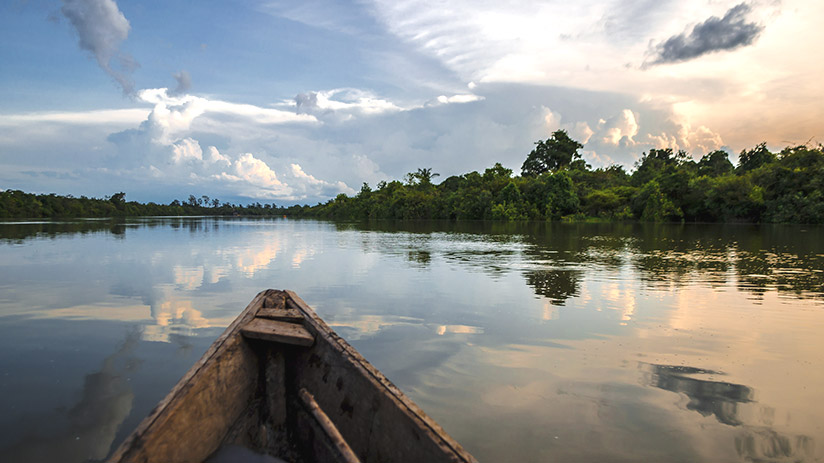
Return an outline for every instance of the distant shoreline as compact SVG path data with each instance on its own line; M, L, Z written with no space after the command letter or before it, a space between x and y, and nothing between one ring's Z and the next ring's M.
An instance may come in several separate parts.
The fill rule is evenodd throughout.
M204 195L163 204L126 201L122 191L104 199L28 193L18 190L0 191L0 219L14 219L201 216L287 217L353 220L391 219L396 220L442 219L451 220L606 222L759 223L824 224L824 152L821 147L790 147L773 154L762 144L740 154L738 166L732 166L725 151L711 152L696 162L685 153L666 149L654 149L642 156L631 175L620 166L593 169L581 159L560 163L542 169L526 168L520 177L498 163L484 171L449 177L438 184L431 182L438 174L429 169L421 169L406 176L405 181L380 182L374 190L365 182L359 192L351 197L343 194L318 205L277 206L258 202L246 205L225 203Z

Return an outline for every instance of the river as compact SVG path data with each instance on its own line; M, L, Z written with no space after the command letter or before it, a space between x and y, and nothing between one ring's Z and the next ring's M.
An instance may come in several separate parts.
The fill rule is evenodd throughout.
M117 446L258 292L266 288L291 289L481 461L558 462L739 462L821 461L824 457L824 337L824 228L812 226L490 223L340 223L286 219L147 218L122 221L0 222L0 456L7 462L103 460Z

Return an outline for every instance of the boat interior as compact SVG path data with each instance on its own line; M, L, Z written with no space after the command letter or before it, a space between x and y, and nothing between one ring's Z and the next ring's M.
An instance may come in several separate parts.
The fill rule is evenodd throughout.
M475 462L473 458L405 395L323 322L306 303L290 291L268 290L259 294L116 452L111 462L235 461L239 455L254 456L258 461L303 463L316 462Z

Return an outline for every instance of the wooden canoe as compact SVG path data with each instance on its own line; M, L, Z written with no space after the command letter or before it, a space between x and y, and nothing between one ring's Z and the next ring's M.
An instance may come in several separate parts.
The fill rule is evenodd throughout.
M351 346L326 325L307 304L291 291L266 290L257 296L114 453L110 462L200 462L209 460L219 449L238 448L296 463L323 462L369 463L476 462L473 457Z

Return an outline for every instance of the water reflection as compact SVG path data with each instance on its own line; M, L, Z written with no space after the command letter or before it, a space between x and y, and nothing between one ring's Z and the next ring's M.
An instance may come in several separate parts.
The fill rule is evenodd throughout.
M422 250L415 250L413 251L407 251L407 257L408 261L414 266L422 268L426 268L430 263L432 259L430 251Z
M562 306L568 298L578 296L579 294L579 282L583 272L579 270L537 270L525 272L526 283L533 288L537 295L547 298L552 304Z
M135 373L140 363L132 354L140 338L139 333L133 331L129 333L116 352L105 358L100 370L85 375L80 401L67 410L56 409L51 415L38 417L39 424L26 432L23 438L0 451L6 461L21 462L41 462L54 461L77 462L92 460L102 460L107 457L120 427L131 411L134 398L134 394L127 379L128 375ZM56 430L49 429L57 423L64 423ZM47 434L42 434L42 429L48 430Z
M686 395L689 400L685 407L689 410L695 411L704 416L714 416L721 424L739 427L743 430L734 437L735 449L742 460L753 462L806 461L813 458L815 447L813 438L806 435L786 435L760 423L748 423L740 406L754 403L754 391L749 387L739 384L700 378L700 376L719 376L725 373L685 366L648 364L644 366L649 370L648 384L661 389ZM767 424L771 424L775 411L770 407L760 407L760 417L767 416Z
M626 224L488 223L480 222L404 222L383 221L364 223L335 223L338 231L360 230L368 233L383 232L379 239L365 240L362 244L365 251L388 253L406 252L407 260L413 267L430 265L432 259L441 256L451 262L480 269L492 275L499 275L514 270L512 260L519 260L525 279L538 296L546 297L555 304L563 305L567 299L577 296L581 273L592 267L619 272L631 268L653 289L666 290L696 281L719 287L733 281L740 289L757 297L769 290L791 293L796 297L822 299L824 284L824 251L818 244L824 237L824 227L810 226L802 228L793 226ZM448 247L449 242L460 242L460 247ZM804 239L797 239L799 232Z
M814 461L815 449L814 439L804 435L791 436L782 435L768 428L754 429L735 438L735 448L742 460L755 463L768 462L795 462Z
M334 223L338 231L363 231L363 250L392 254L403 253L411 267L426 268L436 257L498 275L514 270L511 260L517 259L528 267L522 269L526 282L535 289L535 295L546 297L554 304L563 305L566 300L577 295L581 273L588 265L618 271L630 266L653 288L665 290L696 279L718 287L731 281L757 298L770 289L790 293L797 297L821 299L824 285L824 252L815 244L824 238L824 228L811 226L801 228L792 226L625 224L492 223L478 222L406 222L381 221L365 223ZM0 222L0 241L21 243L29 239L54 238L65 235L101 234L123 237L128 229L164 227L187 230L191 235L208 233L228 224L246 223L238 219L192 218L175 218L23 222ZM250 275L268 267L282 249L282 243L270 240L255 247L223 250L235 260L230 265ZM293 255L293 267L298 268L304 260L315 253L313 249L303 249ZM189 275L188 286L194 285L201 276ZM215 282L226 270L216 269ZM461 243L459 248L449 248L448 243ZM274 223L271 218L256 223Z
M104 220L44 221L8 222L0 222L0 243L14 243L21 244L28 240L35 239L55 238L66 235L79 235L100 234L121 237L125 234L126 224L123 219L107 219Z
M657 365L653 364L648 366L651 372L649 384L655 387L673 392L685 394L689 399L686 408L700 413L704 416L715 416L718 421L724 424L735 426L741 425L742 421L738 415L740 404L752 402L753 392L751 388L743 385L697 378L694 375L723 375L723 373L699 368L669 365Z
M148 341L161 342L170 342L171 336L175 334L189 336L195 335L195 330L215 326L223 326L225 320L210 320L205 317L202 312L194 308L192 301L169 299L162 301L155 301L151 306L151 316L154 323L145 325L143 329L143 339Z
M75 339L104 337L92 321L116 321L136 328L138 347L154 368L131 372L131 413L125 406L125 390L93 363L59 377L79 385L110 379L110 388L87 386L101 398L100 408L127 412L125 428L133 427L259 290L270 287L294 289L363 354L483 461L505 461L517 453L518 461L816 461L814 442L824 438L819 422L824 413L816 395L824 384L820 334L824 244L819 228L611 224L504 224L456 222L337 224L316 221L171 218L77 224L77 232L65 223L0 225L0 325L45 320L77 331ZM55 342L39 331L19 350L40 368L52 361L41 352ZM63 440L68 433L58 430L15 441L16 448ZM64 397L65 410L92 410L93 397ZM0 372L26 369L3 356L4 340L0 338ZM89 412L107 430L118 413ZM68 389L47 379L33 383L55 394ZM0 419L0 426L13 427L16 415ZM82 431L87 424L77 418L71 425ZM0 388L12 383L0 376ZM125 354L113 363L123 366Z

